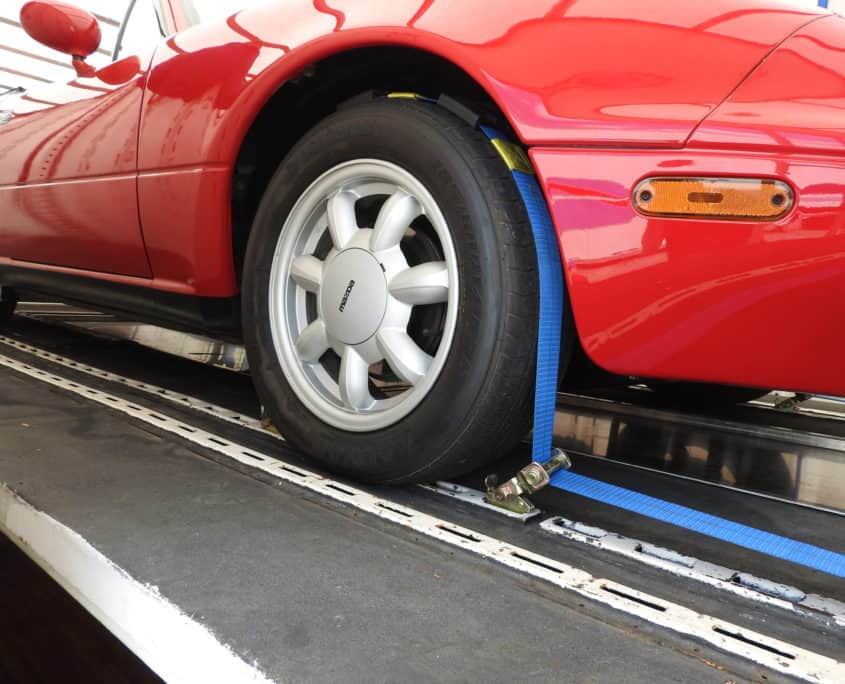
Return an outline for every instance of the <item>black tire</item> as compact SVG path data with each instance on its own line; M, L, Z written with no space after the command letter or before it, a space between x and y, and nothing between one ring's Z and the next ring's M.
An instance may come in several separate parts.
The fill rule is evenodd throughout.
M253 226L246 255L243 294L243 318L246 344L255 385L268 413L288 441L329 469L370 481L396 483L430 481L467 472L504 454L528 433L530 419L538 311L538 282L535 246L528 217L511 174L486 137L449 112L428 103L386 99L347 108L327 118L304 136L288 155L267 188ZM319 420L300 402L286 380L276 353L269 322L268 295L271 264L283 224L297 199L317 177L340 163L361 158L380 159L401 166L422 181L438 203L448 223L456 248L460 281L459 314L451 350L436 384L411 414L385 429L366 433L341 431Z
M13 289L6 287L0 287L0 326L5 325L11 318L16 308L18 300L15 292Z
M666 382L664 383L652 383L648 385L661 401L670 402L684 407L699 408L716 408L723 406L745 403L761 398L767 395L770 391L756 388L688 382Z

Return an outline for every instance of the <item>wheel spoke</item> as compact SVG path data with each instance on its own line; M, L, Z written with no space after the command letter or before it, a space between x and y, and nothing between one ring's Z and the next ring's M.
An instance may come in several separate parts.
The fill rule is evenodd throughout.
M301 287L310 292L317 293L322 282L324 263L313 256L301 256L294 259L291 268L291 276L296 283Z
M392 296L408 305L420 305L440 303L447 301L449 289L449 277L446 262L427 262L401 272L390 281L389 289Z
M422 350L404 330L396 329L386 329L379 332L376 339L379 349L387 362L396 375L409 384L415 385L423 378L428 371L433 361L432 357Z
M325 324L321 319L317 319L305 328L295 343L297 353L303 362L311 365L316 364L329 348L329 342Z
M371 240L371 250L376 251L388 249L399 244L413 220L422 214L423 208L415 198L401 190L399 190L386 200L378 215Z
M355 410L364 410L371 407L374 401L369 391L369 366L353 347L347 346L343 353L339 375L339 387L342 400L346 406Z
M340 191L330 198L327 207L327 215L331 237L335 248L339 250L343 249L357 232L358 228L355 210L355 205L358 199L357 195L346 191Z

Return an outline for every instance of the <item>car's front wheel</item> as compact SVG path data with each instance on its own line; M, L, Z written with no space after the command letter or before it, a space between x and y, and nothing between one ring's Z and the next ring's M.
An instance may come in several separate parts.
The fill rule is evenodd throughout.
M381 99L339 112L319 124L290 152L267 189L250 236L244 275L244 327L251 370L265 408L286 439L326 466L361 478L384 482L425 481L469 470L509 449L527 433L536 343L538 295L536 255L528 218L510 173L484 135L432 104Z

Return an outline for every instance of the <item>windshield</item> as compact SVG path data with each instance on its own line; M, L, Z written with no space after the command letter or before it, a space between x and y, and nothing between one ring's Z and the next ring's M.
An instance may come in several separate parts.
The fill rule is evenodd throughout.
M249 4L249 0L182 0L182 4L188 19L192 24L196 24L213 20L226 18L234 14Z

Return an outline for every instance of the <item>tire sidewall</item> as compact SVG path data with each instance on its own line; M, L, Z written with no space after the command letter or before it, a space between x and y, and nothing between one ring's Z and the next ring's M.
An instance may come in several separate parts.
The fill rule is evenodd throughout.
M433 460L448 453L476 409L476 398L488 379L502 331L504 313L500 301L504 272L493 217L475 170L467 160L468 150L459 150L428 122L418 120L414 109L364 106L332 116L306 136L291 152L270 183L256 218L247 253L244 286L244 322L246 343L256 387L270 415L287 438L330 467L361 477L383 480L406 477L408 472L430 467ZM285 221L298 200L312 182L337 165L359 159L375 159L393 163L411 173L429 190L443 213L451 233L457 257L459 277L459 309L452 345L441 373L429 393L411 413L393 425L374 432L346 432L322 422L303 405L291 387L280 364L270 326L269 303L270 275L275 252ZM321 445L342 443L343 459Z

